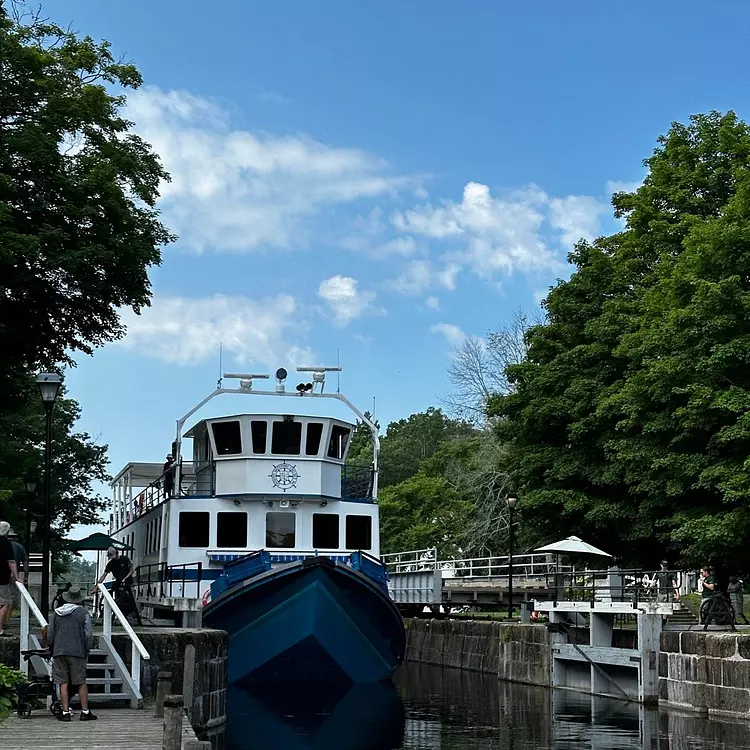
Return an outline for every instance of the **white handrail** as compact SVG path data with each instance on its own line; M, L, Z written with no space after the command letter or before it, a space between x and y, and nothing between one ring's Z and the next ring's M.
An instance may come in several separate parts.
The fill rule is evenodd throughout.
M150 659L150 655L142 643L139 638L103 583L99 583L97 587L103 597L104 603L104 615L103 629L104 635L111 638L111 629L112 627L111 614L115 615L140 655L144 659ZM111 610L108 617L107 609Z
M103 598L103 639L112 648L112 652L115 653L112 643L112 613L116 616L131 641L131 661L130 682L135 694L132 699L132 705L136 706L143 699L140 691L141 677L141 659L150 660L150 655L103 583L98 583L97 587Z
M27 676L29 671L29 662L23 658L22 652L30 650L30 613L33 614L37 622L42 628L46 628L48 624L32 597L22 582L16 581L16 587L21 596L21 625L19 658L20 662L20 668ZM45 660L44 664L46 672L51 673L51 668Z

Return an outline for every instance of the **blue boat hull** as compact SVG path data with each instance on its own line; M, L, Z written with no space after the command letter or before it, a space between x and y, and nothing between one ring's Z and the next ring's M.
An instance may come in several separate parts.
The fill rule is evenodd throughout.
M319 556L257 573L221 592L205 607L203 618L205 625L228 631L230 651L228 678L231 685L281 683L373 683L388 680L404 656L405 642L403 622L384 585L362 571Z

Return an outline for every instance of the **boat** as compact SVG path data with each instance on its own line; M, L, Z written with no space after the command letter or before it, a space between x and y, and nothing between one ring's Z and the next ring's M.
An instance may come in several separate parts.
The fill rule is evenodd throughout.
M326 374L341 368L301 367L296 370L311 379L287 391L288 371L279 367L274 390L257 390L256 381L270 379L268 374L225 373L214 391L179 419L170 464L129 463L114 477L110 536L132 549L138 602L155 621L168 612L184 615L181 625L197 625L196 615L204 626L225 630L229 635L228 683L240 686L267 685L364 684L388 681L405 654L404 623L388 592L388 574L381 560L377 496L379 440L377 427L341 393L325 393ZM226 395L273 397L280 409L223 413L189 422L214 399ZM358 466L346 461L355 429L364 427L372 433L373 461ZM224 387L223 380L238 380L237 387ZM341 419L342 405L351 417Z

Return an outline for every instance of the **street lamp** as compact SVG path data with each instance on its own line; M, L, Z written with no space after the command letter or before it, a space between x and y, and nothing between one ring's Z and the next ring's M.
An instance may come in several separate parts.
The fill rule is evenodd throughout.
M508 611L509 619L512 620L513 616L513 545L514 541L513 530L513 511L517 503L517 497L511 496L506 499L509 513L509 552L508 556L509 576L509 607Z
M32 500L36 489L36 483L32 481L26 482L26 487L29 498L29 502L27 503L26 514L26 548L27 554L31 554L31 535L36 529L36 522L32 520L33 514L32 514L29 506L32 504Z
M46 415L45 466L44 489L44 510L42 570L41 611L46 618L49 612L49 596L51 557L51 522L52 518L51 509L51 462L52 420L53 410L62 382L61 376L56 373L40 373L36 380L40 392Z

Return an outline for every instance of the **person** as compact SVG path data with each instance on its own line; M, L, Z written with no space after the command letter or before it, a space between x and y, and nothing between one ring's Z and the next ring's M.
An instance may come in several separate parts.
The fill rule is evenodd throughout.
M166 456L166 461L163 467L163 479L164 483L163 485L165 497L170 498L174 492L175 471L174 456L170 454Z
M700 579L702 598L704 600L714 595L718 590L715 577L711 574L708 567L702 567L700 574Z
M72 685L77 688L81 703L80 721L89 721L98 719L88 707L88 693L86 681L86 665L93 639L93 626L91 616L81 605L83 601L83 593L79 586L73 586L63 593L64 604L53 610L47 633L47 641L53 661L52 672L52 681L59 686L62 712L57 718L65 722L71 722L72 716L69 705Z
M13 548L8 537L10 529L10 524L4 521L0 521L0 636L6 636L5 629L12 613L13 605L13 591L18 574Z
M9 529L8 537L14 550L14 556L17 568L20 574L18 579L26 586L28 583L28 558L26 550L20 541L18 534L13 529Z
M133 565L128 557L120 554L114 547L109 547L107 551L108 562L103 573L97 581L94 588L94 592L97 586L105 580L107 576L111 573L115 580L113 592L115 600L118 593L122 587L130 585L133 573Z
M679 602L680 598L676 574L668 570L668 561L662 560L660 564L660 569L655 575L656 582L658 586L658 602L668 602L672 601Z
M730 576L727 591L730 597L731 602L735 611L735 621L741 617L745 624L750 624L744 612L743 582L736 576Z

